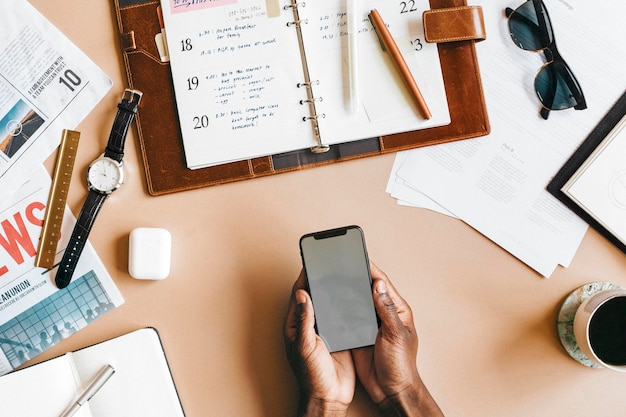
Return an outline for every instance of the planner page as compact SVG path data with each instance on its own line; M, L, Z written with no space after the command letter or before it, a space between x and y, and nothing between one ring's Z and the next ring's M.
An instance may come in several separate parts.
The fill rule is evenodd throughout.
M306 98L306 91L296 86L303 81L298 40L293 27L287 26L293 19L293 13L263 0L220 0L196 4L175 0L161 0L178 113L188 168L195 168L313 146L315 142L310 123L304 123L300 100Z
M425 42L422 20L422 13L430 8L428 0L417 0L409 2L393 2L377 0L360 0L355 2L356 32L357 85L359 101L356 105L356 111L351 111L349 73L350 69L347 25L346 1L306 1L300 12L306 23L302 25L303 36L311 78L319 82L313 89L319 100L316 104L318 114L324 115L320 120L321 135L324 143L330 144L450 124L450 118L437 44ZM368 16L372 9L376 9L386 24L423 96L432 116L428 121L420 114L391 59L390 54L383 50Z

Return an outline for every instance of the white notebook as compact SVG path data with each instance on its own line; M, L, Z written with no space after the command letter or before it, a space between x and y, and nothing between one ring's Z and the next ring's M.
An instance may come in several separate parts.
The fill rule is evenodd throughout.
M47 361L0 377L0 393L2 393L2 415L14 417L59 417L78 397L82 391L94 378L103 367L108 364L114 367L115 372L95 396L76 413L75 417L118 417L122 416L145 417L184 417L184 413L175 387L158 333L154 328L145 328Z
M358 0L356 11L356 54L358 63L357 82L360 98L352 112L346 8L346 0L307 1L287 0L219 0L208 2L181 2L177 0L161 0L173 82L187 166L193 169L239 160L345 142L449 124L450 119L437 45L425 43L421 12L430 8L428 0L397 3L379 0ZM376 8L388 27L410 69L433 116L425 120L411 98L388 53L383 51L367 15Z

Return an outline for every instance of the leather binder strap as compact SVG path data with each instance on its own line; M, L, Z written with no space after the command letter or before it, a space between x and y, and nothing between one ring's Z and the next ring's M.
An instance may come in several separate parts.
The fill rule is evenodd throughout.
M134 30L129 32L120 34L120 38L123 50L126 52L131 52L136 50L137 49L137 45L135 39L135 34Z
M425 11L422 16L423 23L426 42L433 43L440 43L470 40L479 41L486 39L486 33L482 10L481 6L462 6L458 7L434 9Z

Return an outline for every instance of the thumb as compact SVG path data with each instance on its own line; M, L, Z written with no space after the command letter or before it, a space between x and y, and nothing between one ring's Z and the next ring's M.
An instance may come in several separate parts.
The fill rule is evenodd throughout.
M404 328L403 324L398 314L395 303L387 290L387 283L382 279L378 279L375 283L373 296L375 308L381 322L381 329L390 331L392 335L399 335Z
M314 326L315 324L314 313L310 297L305 290L300 289L295 292L296 306L296 342L299 348L303 351L313 350L315 344L315 338L316 336Z

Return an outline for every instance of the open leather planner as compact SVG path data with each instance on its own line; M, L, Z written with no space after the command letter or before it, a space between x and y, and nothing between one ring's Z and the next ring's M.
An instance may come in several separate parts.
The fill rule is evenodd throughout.
M294 0L248 0L211 2L207 5L167 0L114 0L129 86L145 93L137 115L138 133L149 193L156 195L270 175L337 162L485 135L489 127L474 43L485 38L482 10L458 0L415 1L412 8L378 0L360 0L356 17L356 35L359 63L359 103L350 102L347 18L345 1L299 3ZM376 8L396 40L433 116L427 119L418 112L380 44L367 13Z

